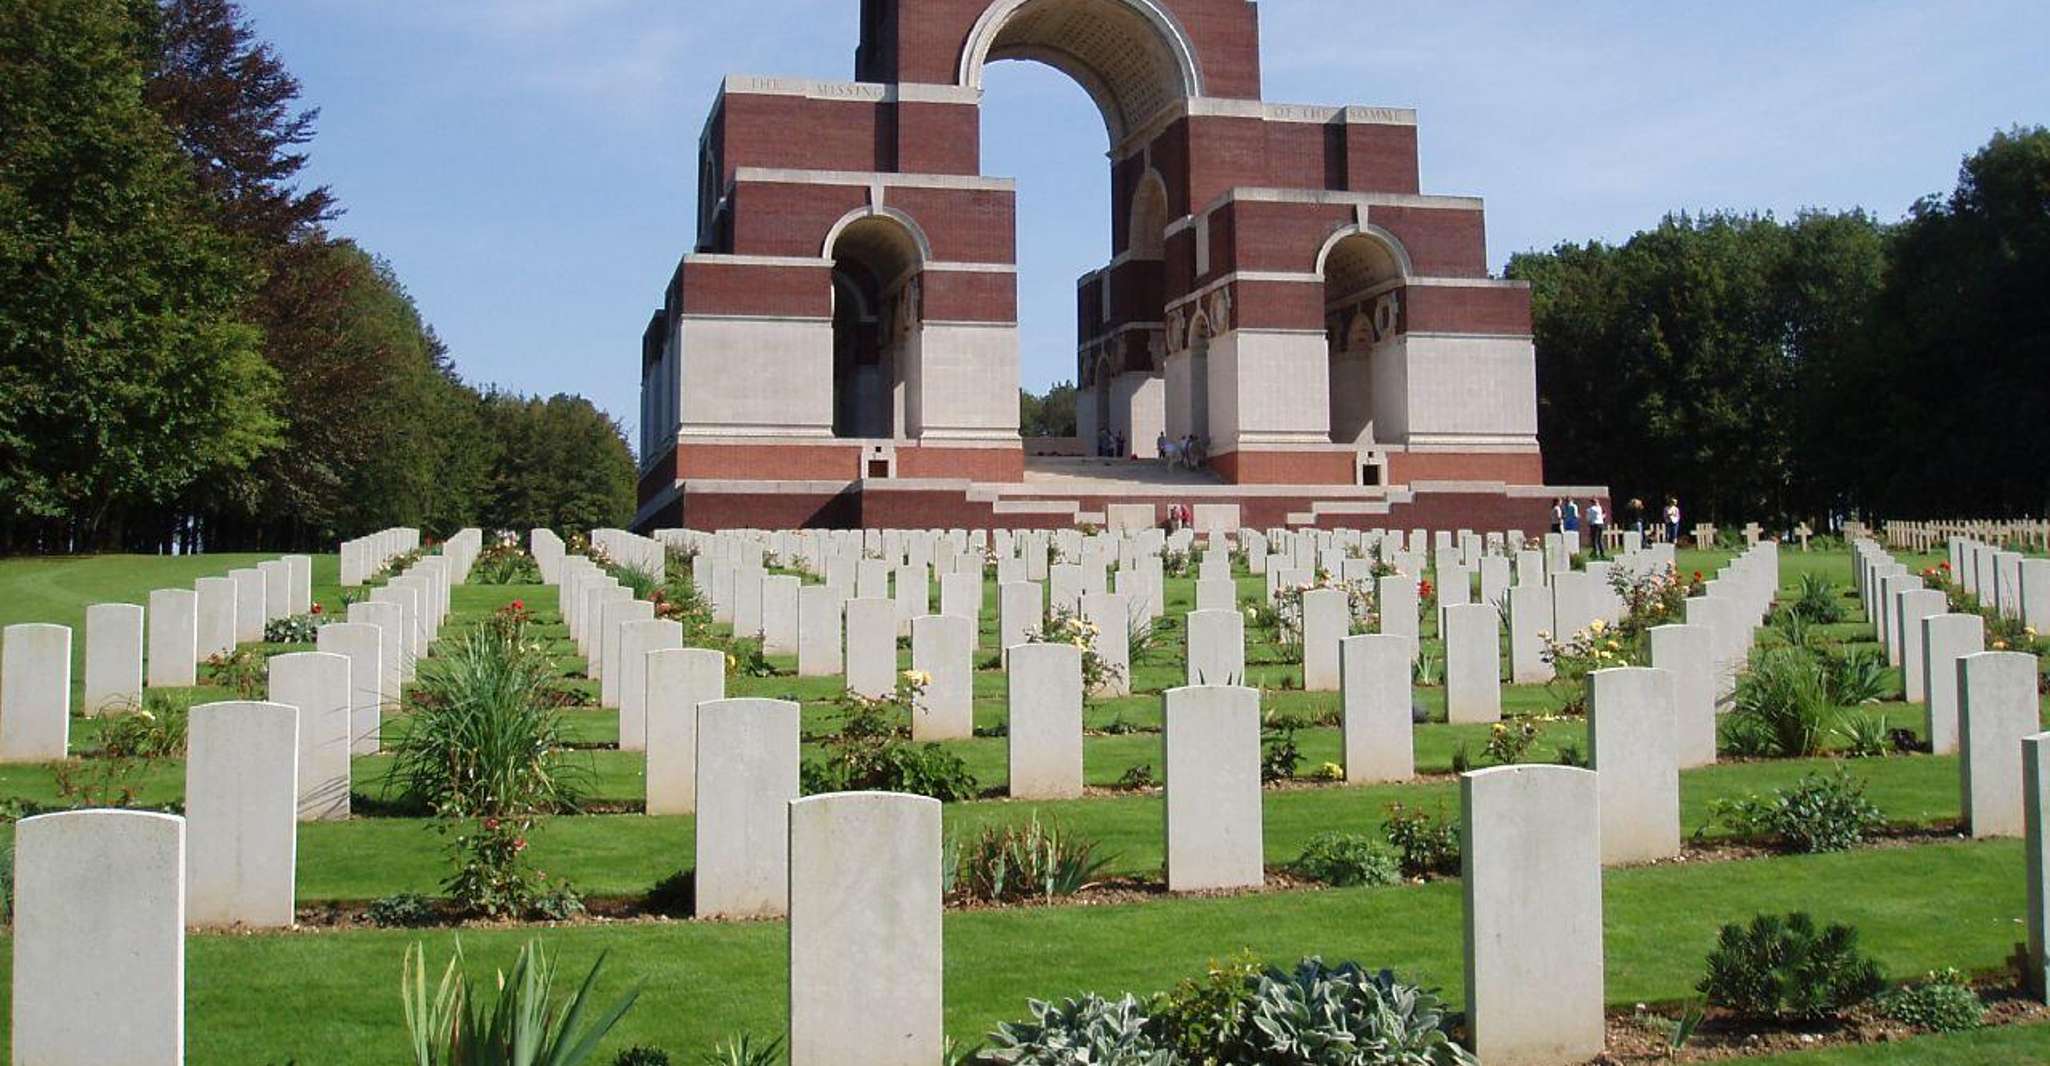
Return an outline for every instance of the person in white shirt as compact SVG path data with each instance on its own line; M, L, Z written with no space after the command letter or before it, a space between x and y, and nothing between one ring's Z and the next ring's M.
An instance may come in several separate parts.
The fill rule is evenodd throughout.
M1600 499L1591 500L1587 512L1587 520L1590 534L1592 555L1597 558L1605 557L1606 553L1604 542L1607 522L1607 515Z

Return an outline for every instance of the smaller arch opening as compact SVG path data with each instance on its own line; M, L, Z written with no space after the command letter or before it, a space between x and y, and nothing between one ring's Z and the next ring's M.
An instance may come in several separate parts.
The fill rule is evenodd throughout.
M1319 270L1324 280L1328 352L1330 424L1333 443L1368 446L1375 442L1376 369L1387 367L1399 334L1402 280L1408 275L1407 256L1393 239L1376 231L1355 229L1337 234L1320 255Z
M890 438L902 435L905 425L904 399L906 376L916 372L917 338L922 318L920 275L924 260L920 237L904 223L888 215L872 214L843 223L829 240L827 254L833 261L833 432L837 438Z
M1144 260L1163 260L1165 255L1165 231L1168 224L1168 205L1165 184L1157 172L1149 170L1134 193L1129 223L1128 243L1131 256Z

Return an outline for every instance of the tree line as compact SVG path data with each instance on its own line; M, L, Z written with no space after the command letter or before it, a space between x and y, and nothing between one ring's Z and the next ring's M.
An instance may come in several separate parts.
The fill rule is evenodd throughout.
M635 499L634 461L617 423L582 397L529 398L467 384L387 261L327 230L341 209L330 189L300 184L319 112L299 107L300 85L231 0L13 0L0 7L0 497L0 551L320 548L374 529L407 524L439 537L467 525L585 529L630 521Z
M1903 221L1886 225L1864 212L1805 212L1788 222L1757 214L1676 215L1616 246L1593 241L1513 257L1506 274L1532 284L1540 424L1548 482L1608 484L1619 502L1637 498L1654 512L1668 495L1680 498L1692 521L1817 521L1833 516L1898 517L2043 515L2050 512L2050 201L2050 131L2037 127L2002 132L1964 161L1955 190L1917 202Z

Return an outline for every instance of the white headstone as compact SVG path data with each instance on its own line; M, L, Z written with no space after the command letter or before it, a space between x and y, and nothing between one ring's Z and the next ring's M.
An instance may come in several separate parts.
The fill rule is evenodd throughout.
M1639 863L1677 856L1681 849L1679 778L1675 750L1674 677L1663 669L1619 668L1593 671L1588 677L1590 695L1588 717L1590 764L1600 779L1601 850L1603 865Z
M1216 685L1243 686L1247 679L1244 631L1244 618L1234 609L1198 610L1187 614L1186 684L1190 686Z
M696 778L697 790L695 897L697 917L754 918L778 917L787 913L789 876L789 804L799 797L800 712L798 703L763 699L729 699L698 705Z
M1263 885L1264 881L1261 780L1260 695L1257 689L1225 686L1171 688L1165 695L1163 758L1166 770L1165 839L1168 889L1173 893Z
M145 613L141 605L109 603L90 605L86 611L86 647L82 711L88 716L131 711L140 707L143 687L143 656Z
M381 625L361 621L330 624L319 629L317 651L342 656L350 661L350 742L352 754L376 754L381 748L381 722L384 708L387 673L383 665L385 650L390 644Z
M895 691L897 678L896 605L891 600L873 599L854 599L846 604L847 689L857 695L872 699L886 698Z
M197 595L194 591L179 589L152 590L149 597L147 683L151 688L183 688L197 684Z
M1350 604L1347 594L1337 589L1323 588L1303 593L1301 599L1304 685L1305 691L1318 692L1338 691L1339 683L1338 643L1350 634Z
M912 716L912 735L917 743L973 738L973 622L966 618L944 615L930 615L913 619L913 669L931 676L925 691L916 701Z
M1714 633L1705 627L1688 625L1667 625L1650 628L1650 665L1673 676L1675 755L1680 770L1713 765L1718 759L1718 734L1714 672Z
M829 585L802 586L798 594L798 676L803 677L829 677L841 675L845 669L842 640L845 591Z
M650 619L623 624L616 634L619 657L618 682L620 701L619 724L619 747L621 751L642 751L646 750L648 693L648 657L650 653L683 647L684 634L681 623L671 620Z
M0 633L0 763L25 763L58 761L67 758L72 656L70 627L31 623L6 626Z
M1462 775L1462 879L1466 920L1465 960L1466 1000L1473 1052L1486 1064L1561 1066L1588 1061L1603 1052L1606 1036L1600 800L1596 773L1569 767L1522 765L1493 768Z
M1097 627L1091 644L1105 667L1105 679L1093 694L1101 696L1123 696L1131 693L1130 620L1126 598L1114 594L1088 593L1082 598L1082 617Z
M1453 724L1492 723L1501 720L1500 618L1496 607L1479 604L1462 604L1445 607L1443 611L1446 650L1445 671L1448 719Z
M1959 659L1985 650L1984 620L1976 614L1941 614L1923 619L1924 674L1927 687L1928 735L1935 755L1959 753Z
M1009 788L1013 799L1066 799L1083 795L1082 650L1067 644L1021 644L1010 649L1008 660L1009 722L1008 726Z
M1958 666L1961 796L1964 819L1974 839L2021 836L2024 832L2022 762L2022 741L2041 730L2037 685L2039 661L2032 655L2013 652L1988 652L1962 656Z
M233 652L236 645L236 582L229 577L207 577L196 580L198 635L198 657L204 659Z
M941 1060L944 1048L940 802L926 797L880 793L842 793L796 800L788 808L790 874L787 888L790 983L788 1046L791 1066L929 1066Z
M802 584L799 578L792 576L769 576L761 584L763 653L767 655L792 656L799 653L799 601Z
M196 706L190 712L185 798L189 850L186 921L192 927L288 928L294 921L299 744L299 708L272 703L228 702Z
M294 707L298 713L297 818L302 821L347 819L350 814L352 716L350 658L341 654L309 652L272 656L268 662L268 694L270 703Z
M1341 642L1341 734L1346 781L1351 784L1405 781L1415 776L1411 677L1412 645L1408 638L1384 634L1352 636Z
M693 813L696 808L696 777L698 709L701 704L725 699L725 656L717 650L691 648L672 648L649 653L646 663L646 810L649 815L680 815Z
M184 1066L186 885L185 819L168 815L122 810L82 810L25 818L16 825L15 839L11 1046L13 1063L89 1066Z

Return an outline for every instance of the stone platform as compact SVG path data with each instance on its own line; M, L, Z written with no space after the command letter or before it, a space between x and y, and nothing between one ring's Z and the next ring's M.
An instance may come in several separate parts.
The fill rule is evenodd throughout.
M1143 460L1031 457L1022 482L993 482L947 479L877 478L840 481L684 480L673 494L642 509L636 529L675 528L1066 528L1086 525L1142 529L1164 523L1172 505L1189 505L1199 529L1276 528L1423 528L1542 531L1548 527L1554 498L1609 499L1606 487L1510 485L1483 481L1415 482L1405 486L1243 485L1225 483L1212 473Z

